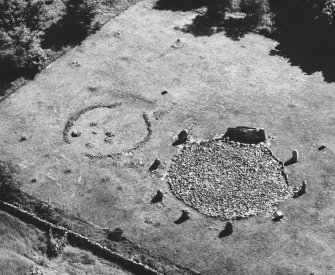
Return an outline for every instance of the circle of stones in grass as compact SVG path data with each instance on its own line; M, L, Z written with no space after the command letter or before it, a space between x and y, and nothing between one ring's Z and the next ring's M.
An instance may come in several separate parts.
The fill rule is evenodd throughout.
M74 124L80 117L81 116L87 112L98 108L107 108L112 109L121 106L122 102L116 102L118 103L108 104L97 104L89 106L79 111L70 117L67 122L63 130L63 138L64 142L70 144L70 131ZM104 154L96 154L98 155L86 153L84 155L90 158L115 158L120 156L125 153L129 153L140 148L141 147L151 138L152 132L152 126L148 116L146 113L143 113L143 118L146 125L147 135L139 142L134 145L130 148L121 152L116 153Z
M185 145L178 155L173 158L172 163L169 169L169 183L174 195L188 205L196 209L203 214L213 217L224 219L239 219L254 215L267 210L272 210L277 203L289 197L292 193L282 162L275 158L270 149L263 144L258 145L250 144L237 143L224 139L213 140L189 143Z

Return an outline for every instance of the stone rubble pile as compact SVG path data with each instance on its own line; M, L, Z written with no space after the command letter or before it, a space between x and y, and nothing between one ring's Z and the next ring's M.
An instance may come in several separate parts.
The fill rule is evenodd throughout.
M183 201L188 205L209 216L225 219L233 219L242 218L257 214L264 211L271 210L274 205L280 201L292 195L291 187L289 186L283 164L276 159L268 148L262 144L258 145L239 143L224 139L222 140L212 140L189 143L185 145L179 155L175 156L169 170L169 183L175 196Z

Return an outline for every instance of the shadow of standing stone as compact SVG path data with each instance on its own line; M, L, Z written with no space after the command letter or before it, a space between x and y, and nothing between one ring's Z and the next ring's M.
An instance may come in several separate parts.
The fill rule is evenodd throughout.
M190 215L188 210L182 210L182 214L178 220L174 221L175 224L180 224L184 222L190 218Z
M227 223L224 230L222 230L219 234L219 238L225 237L231 235L233 232L233 227L231 222L227 222Z
M299 158L298 151L299 150L294 150L292 151L292 155L291 159L290 159L284 163L284 166L288 166L294 164L298 162L298 156Z
M151 203L157 203L162 201L163 199L163 192L161 190L157 190L157 191L156 195L152 198Z
M158 169L161 164L161 161L159 159L155 159L154 163L150 166L149 170L150 172Z

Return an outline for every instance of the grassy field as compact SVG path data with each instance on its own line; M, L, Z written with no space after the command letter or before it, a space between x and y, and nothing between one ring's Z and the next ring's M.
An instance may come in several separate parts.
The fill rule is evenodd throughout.
M0 104L0 120L2 131L0 139L0 153L3 158L10 159L21 167L21 175L25 180L24 191L102 227L122 227L127 237L161 255L206 274L313 274L335 274L334 229L334 201L335 127L335 84L325 82L320 72L308 76L283 58L269 54L277 46L276 42L256 34L248 34L238 41L231 40L222 32L207 36L196 36L178 30L192 22L197 12L162 11L154 10L152 1L142 1L113 19L99 31L52 64L30 82ZM300 154L299 163L286 167L291 185L300 185L303 180L307 180L307 194L297 199L290 199L279 205L286 219L275 224L268 212L248 219L233 221L234 234L226 238L218 239L219 232L224 228L225 222L207 217L189 208L191 219L179 225L174 223L186 206L172 195L165 177L169 162L177 151L171 144L179 131L193 124L197 124L190 134L197 138L209 138L218 133L224 133L228 127L243 125L263 128L272 136L271 149L283 162L290 158L292 150L298 149ZM97 104L111 104L122 101L121 108L91 110L80 116L71 128L80 130L82 135L65 143L63 139L64 128L69 118L84 109ZM88 158L84 154L110 154L118 151L123 152L147 136L146 125L142 118L143 112L148 115L153 132L150 138L141 148L117 158ZM164 191L164 203L153 205L149 203L158 188ZM157 156L164 164L157 173L149 173L148 169ZM110 147L104 141L106 132L114 132L117 142ZM318 147L324 143L327 148L318 152ZM26 141L18 141L22 136L26 136ZM160 93L165 90L169 91L165 96ZM98 123L93 128L89 123Z
M46 257L47 245L47 238L45 233L10 216L5 213L0 211L0 274L7 275L21 275L33 274L38 271L43 272L42 274L50 274L54 275L59 274L106 274L121 275L130 274L107 262L98 258L89 252L70 246L66 246L60 257L50 258Z

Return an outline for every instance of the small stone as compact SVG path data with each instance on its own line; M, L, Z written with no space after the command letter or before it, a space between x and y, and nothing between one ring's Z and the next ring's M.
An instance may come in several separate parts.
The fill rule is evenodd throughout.
M79 61L73 61L72 60L71 65L77 66L81 66L80 65Z
M88 148L93 148L94 147L91 143L87 143L84 145Z
M106 132L105 135L110 138L113 137L115 137L115 134L111 132Z
M71 136L74 137L79 137L81 134L81 132L74 130L73 132L72 130Z
M161 164L161 161L160 160L156 158L153 164L150 166L149 171L153 171L158 169Z
M274 211L274 216L273 221L277 222L278 221L282 220L284 217L283 213L280 211L276 211L275 213Z
M105 143L109 144L113 144L113 138L109 137L106 137L104 140Z
M327 147L323 144L317 149L320 151L326 148Z
M22 136L19 140L21 142L28 140L27 139L27 137L26 136Z

